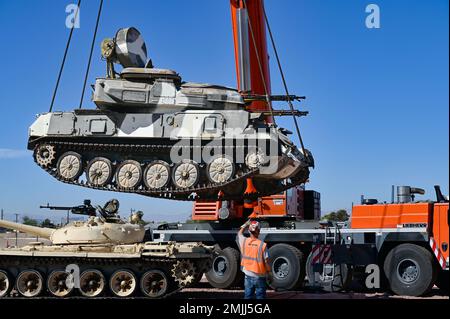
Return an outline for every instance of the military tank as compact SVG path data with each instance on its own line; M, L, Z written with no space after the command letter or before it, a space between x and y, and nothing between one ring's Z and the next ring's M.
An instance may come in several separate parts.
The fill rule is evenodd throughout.
M144 242L145 231L140 215L135 213L130 217L130 221L123 221L114 210L97 207L98 214L89 216L88 221L77 221L58 229L36 227L7 221L0 219L0 227L23 232L43 238L52 243L32 242L23 247L0 248L0 298L18 294L23 297L33 298L45 295L61 298L77 295L90 298L104 296L123 298L141 296L151 298L160 298L165 297L191 284L208 269L213 249L200 243L182 243L168 242L164 243Z
M33 151L35 162L54 177L63 182L96 189L132 193L178 200L219 199L228 200L272 195L306 181L309 175L309 168L314 166L313 158L309 150L299 150L288 137L289 131L266 121L268 115L282 115L303 116L308 112L292 111L251 112L245 109L250 101L269 98L276 101L276 96L267 97L247 96L234 89L216 85L186 82L175 71L155 68L147 56L146 45L137 29L125 28L119 30L114 38L102 41L102 56L107 62L107 77L98 78L93 87L93 100L97 109L78 109L67 112L52 112L40 114L29 129L28 149ZM243 194L249 177L253 179L257 191L250 194ZM121 72L114 71L117 64L122 66Z

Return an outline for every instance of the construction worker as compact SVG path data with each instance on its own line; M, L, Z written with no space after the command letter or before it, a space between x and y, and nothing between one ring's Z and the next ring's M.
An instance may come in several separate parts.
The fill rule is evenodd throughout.
M270 280L270 266L268 260L269 257L266 244L258 238L260 233L260 223L257 221L249 221L242 225L238 233L238 241L241 253L241 268L245 275L245 299L266 299L266 279ZM251 236L248 238L243 235L244 231L248 228Z

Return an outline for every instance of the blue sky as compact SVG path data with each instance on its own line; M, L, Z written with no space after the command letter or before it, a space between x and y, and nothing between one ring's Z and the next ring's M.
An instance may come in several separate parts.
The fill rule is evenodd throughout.
M448 195L449 160L448 21L448 0L419 1L355 0L266 0L266 7L291 92L309 97L303 106L311 115L302 119L301 128L306 146L313 152L316 162L308 187L322 192L322 211L351 207L352 202L358 202L361 194L384 200L390 199L390 185L409 185L426 188L426 198L434 198L432 186L439 183ZM37 113L47 111L69 30L65 26L65 6L72 2L66 0L16 1L0 0L0 28L3 32L1 51L0 97L2 120L0 127L0 207L4 208L7 219L15 213L44 215L37 206L48 202L60 205L78 204L87 197L100 204L113 197L120 199L123 214L131 208L144 210L147 220L185 220L191 213L191 203L152 199L136 195L126 195L85 189L57 182L35 165L30 152L26 151L27 130ZM106 0L90 74L89 83L105 73L105 64L100 59L99 44L103 38L113 36L119 27L136 26L145 37L151 58L156 66L177 70L185 80L216 83L231 86L236 85L229 1L136 0L131 2ZM55 106L56 110L70 110L78 105L97 9L98 1L84 0L81 9L81 28L75 32ZM365 28L365 7L370 3L377 3L381 10L381 29ZM280 78L272 58L272 92L282 93ZM284 118L279 124L292 129L292 119ZM87 93L84 106L94 108ZM57 219L64 215L55 212Z

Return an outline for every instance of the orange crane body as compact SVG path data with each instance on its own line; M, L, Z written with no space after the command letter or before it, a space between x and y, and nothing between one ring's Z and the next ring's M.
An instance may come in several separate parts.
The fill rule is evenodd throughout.
M268 51L267 48L266 27L264 15L264 5L263 0L230 0L233 32L237 85L239 91L257 95L271 95L271 86ZM251 111L267 111L272 106L264 101L253 101L248 108ZM248 83L244 83L243 79L247 79ZM270 122L270 118L266 119Z
M449 203L424 202L414 202L410 203L395 203L368 205L357 205L352 208L351 229L396 229L416 227L420 226L425 227L432 238L430 244L435 255L439 263L444 266L449 257Z

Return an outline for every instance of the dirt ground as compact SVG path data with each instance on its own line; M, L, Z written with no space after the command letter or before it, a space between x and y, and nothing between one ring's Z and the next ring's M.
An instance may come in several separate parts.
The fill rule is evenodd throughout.
M421 297L399 296L393 295L387 292L380 293L358 292L347 292L329 293L320 291L316 291L306 288L304 290L277 292L273 290L267 290L267 299L443 299L441 300L449 299L449 295L435 287L434 287L428 296ZM182 291L173 297L177 299L242 299L244 294L243 290L224 290L212 288L210 287L205 278L203 278L196 288L187 288Z

